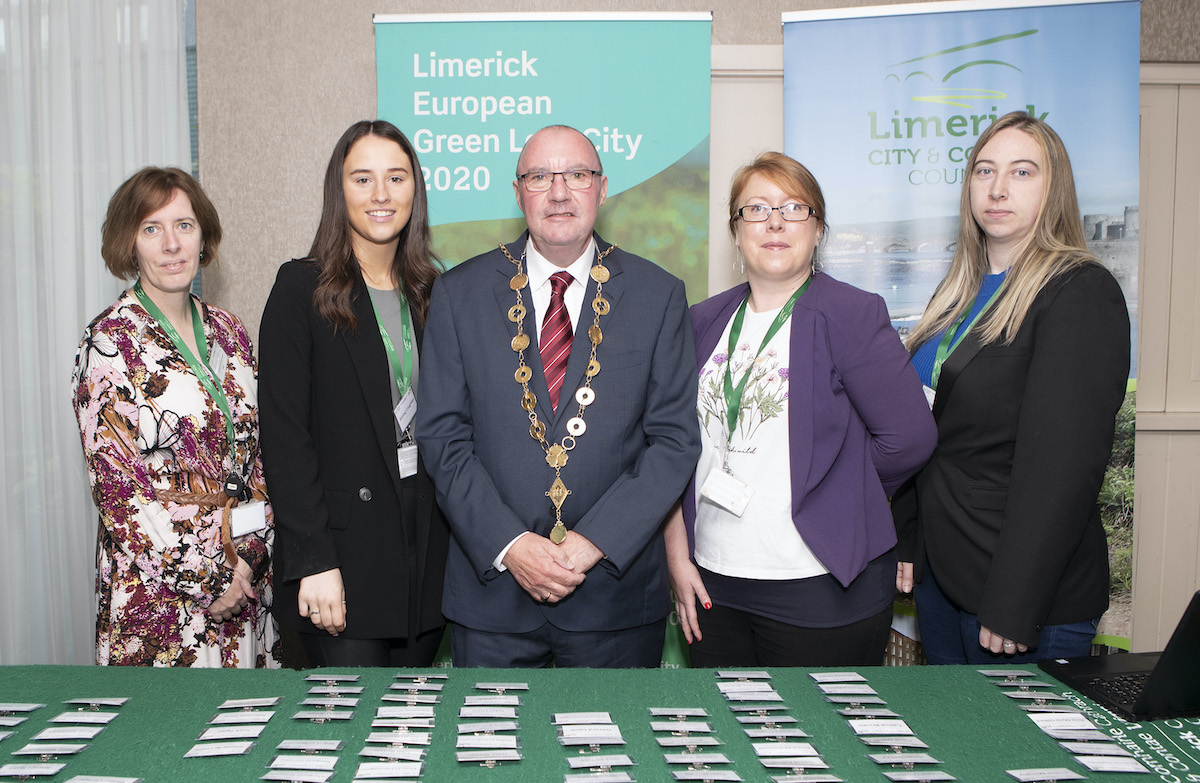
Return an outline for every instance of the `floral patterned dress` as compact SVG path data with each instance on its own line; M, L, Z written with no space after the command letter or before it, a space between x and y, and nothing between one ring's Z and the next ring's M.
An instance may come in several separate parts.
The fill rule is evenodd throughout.
M237 553L252 569L255 600L235 619L222 623L211 617L205 609L230 586L234 571L227 566L221 540L221 509L204 504L162 501L158 492L213 493L221 491L222 480L235 466L252 490L265 494L259 447L256 370L252 346L242 324L232 313L198 302L209 354L209 364L221 383L233 415L236 440L235 455L229 455L224 416L156 320L127 292L86 328L73 371L74 403L94 501L99 511L97 641L97 664L220 667L278 667L278 639L269 615L270 595L269 557L274 538L270 505L266 507L267 528L233 540Z

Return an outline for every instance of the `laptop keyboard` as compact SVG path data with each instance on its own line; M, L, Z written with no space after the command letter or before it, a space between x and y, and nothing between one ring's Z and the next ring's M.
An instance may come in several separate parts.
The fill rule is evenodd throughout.
M1089 684L1097 691L1117 703L1133 704L1144 689L1150 673L1146 672L1138 672L1129 674L1092 678Z

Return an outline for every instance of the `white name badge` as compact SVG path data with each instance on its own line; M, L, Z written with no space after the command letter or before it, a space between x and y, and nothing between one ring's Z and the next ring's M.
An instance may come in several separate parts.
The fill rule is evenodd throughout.
M399 471L400 478L406 478L415 475L417 471L418 461L418 449L416 445L411 444L402 446L397 448Z
M700 497L728 511L738 517L742 516L753 494L753 489L732 474L718 468L711 471L700 490Z
M394 409L394 415L401 431L407 431L415 416L417 404L416 397L411 386L404 396Z
M936 391L929 386L923 384L922 389L931 411L934 405L936 395Z
M266 529L267 525L265 513L265 501L253 501L248 503L241 503L236 507L232 509L230 529L231 537L236 538Z

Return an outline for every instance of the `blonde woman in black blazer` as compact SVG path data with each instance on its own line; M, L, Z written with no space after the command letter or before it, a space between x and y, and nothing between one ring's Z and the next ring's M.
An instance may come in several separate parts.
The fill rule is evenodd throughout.
M363 121L350 127L336 145L327 169L321 221L309 257L283 264L266 306L260 330L260 391L264 462L268 483L282 500L276 503L276 618L299 632L310 666L428 666L433 660L445 625L439 608L449 534L424 467L417 460L411 425L401 426L416 389L418 351L431 285L437 273L432 260L423 175L410 141L389 122Z
M1062 141L1048 125L1019 111L1003 116L979 137L969 161L962 194L958 244L951 266L909 340L913 363L927 390L939 431L938 447L927 466L894 498L893 509L902 539L898 583L912 590L915 569L918 618L925 655L931 663L983 663L1016 659L1086 655L1109 596L1108 551L1096 501L1111 450L1116 414L1124 397L1130 357L1128 312L1118 283L1086 248L1069 159Z

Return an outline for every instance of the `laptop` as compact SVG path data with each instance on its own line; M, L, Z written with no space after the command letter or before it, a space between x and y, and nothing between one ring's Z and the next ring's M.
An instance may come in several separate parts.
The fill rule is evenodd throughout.
M1147 720L1200 715L1200 590L1192 598L1164 650L1157 653L1131 653L1061 659L1044 659L1038 665L1046 672L1094 701L1131 720Z

